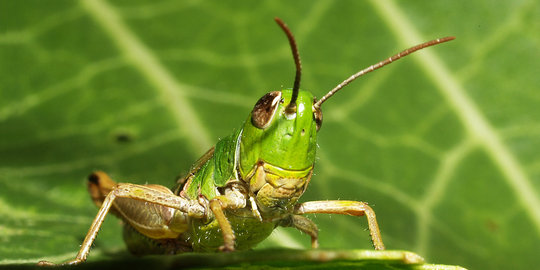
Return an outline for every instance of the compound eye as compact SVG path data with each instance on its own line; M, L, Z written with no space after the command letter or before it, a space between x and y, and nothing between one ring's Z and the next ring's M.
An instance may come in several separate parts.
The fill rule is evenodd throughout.
M323 116L322 112L320 108L315 108L314 106L313 111L313 118L316 124L316 130L319 131L322 125Z
M253 109L251 115L251 120L253 125L258 128L263 129L267 127L270 123L277 110L281 96L281 91L274 91L269 93L268 93L258 100Z

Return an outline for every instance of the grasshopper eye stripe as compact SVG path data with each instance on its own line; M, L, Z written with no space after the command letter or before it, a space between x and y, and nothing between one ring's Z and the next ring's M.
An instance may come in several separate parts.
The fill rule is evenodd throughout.
M277 91L273 91L265 95L261 98L259 100L255 105L252 111L251 116L251 120L253 125L258 128L263 129L267 127L273 118L277 110L279 103L281 99L281 92Z
M312 106L313 116L313 120L315 121L316 125L316 130L319 131L322 125L323 117L322 110L319 108L315 108L317 107Z

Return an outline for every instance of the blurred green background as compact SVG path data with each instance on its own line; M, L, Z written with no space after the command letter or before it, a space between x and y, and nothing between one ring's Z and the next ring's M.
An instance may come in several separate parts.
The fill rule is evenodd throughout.
M387 248L412 250L431 262L459 265L473 269L534 269L540 262L540 158L538 154L540 143L540 52L540 5L534 0L502 1L151 1L34 1L0 1L0 264L36 262L41 259L60 261L74 256L97 210L86 193L85 178L92 170L104 170L121 182L173 184L176 176L186 172L194 161L219 139L241 125L260 96L269 91L292 86L294 66L286 38L272 19L279 15L296 35L304 70L301 87L321 96L354 72L418 43L451 34L458 39L406 58L362 78L325 103L315 174L303 200L344 199L367 201L375 209ZM372 248L364 218L321 215L311 216L319 227L321 248ZM89 259L100 260L124 254L120 223L112 217L106 221ZM279 247L309 248L309 237L291 229L279 229L258 248Z

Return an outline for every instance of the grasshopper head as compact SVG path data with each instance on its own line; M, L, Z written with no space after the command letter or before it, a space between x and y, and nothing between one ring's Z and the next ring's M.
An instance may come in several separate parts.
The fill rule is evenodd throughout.
M254 196L262 215L271 218L290 211L298 199L304 192L311 177L316 151L316 137L322 123L322 113L319 106L315 106L315 100L310 92L300 90L301 64L295 40L290 30L280 19L276 17L276 22L284 31L289 39L296 67L296 75L293 88L270 92L263 96L255 105L243 129L240 142L240 158L239 167L242 178L249 184L251 196Z
M315 101L311 93L306 91L298 91L296 101L292 90L287 89L279 91L274 91L266 94L256 103L247 121L245 122L240 143L239 167L243 178L250 186L250 190L257 202L258 207L262 213L268 213L279 214L278 210L289 211L306 189L311 173L315 159L317 133L321 126L322 120L322 113L320 109L313 106ZM293 100L295 105L290 105Z
M257 102L244 126L240 147L242 160L241 167L248 170L256 163L262 161L289 170L302 170L312 166L315 159L316 143L316 136L322 122L322 111L313 107L314 99L311 93L306 91L299 91L296 101L296 109L292 112L288 112L289 105L292 97L292 90L286 89L281 91L274 91L266 94Z
M287 170L302 170L312 166L315 158L316 142L316 134L322 124L322 113L319 106L315 106L314 98L310 92L300 90L301 64L295 40L290 30L280 18L274 18L286 34L290 43L296 67L296 75L293 88L270 92L259 99L244 126L240 148L241 152L241 158L240 167L241 171L250 170L256 163L265 162Z

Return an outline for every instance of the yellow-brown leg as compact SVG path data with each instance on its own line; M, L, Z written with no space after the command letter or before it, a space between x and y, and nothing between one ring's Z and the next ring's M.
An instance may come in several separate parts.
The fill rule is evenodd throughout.
M152 203L176 209L189 214L190 216L202 218L206 214L205 208L196 201L192 201L151 187L126 183L116 185L103 201L101 207L92 224L85 238L77 255L74 259L61 263L61 265L74 265L85 261L92 245L107 214L113 205L113 201L117 198L128 198ZM46 261L40 261L38 265L43 266L56 264Z
M318 243L318 229L315 223L306 217L299 215L294 214L289 216L289 218L282 220L279 225L285 227L293 227L307 234L311 237L311 244L312 248L318 248L319 244Z
M220 248L221 251L235 251L235 235L231 225L226 216L224 210L227 209L235 209L244 208L246 205L246 198L244 192L240 191L237 186L233 186L226 189L224 195L218 196L209 201L209 206L213 213L220 227L224 241L224 244Z
M226 217L224 213L223 209L227 208L227 205L219 199L214 199L210 201L210 208L214 214L214 215L217 220L222 232L224 243L220 248L221 251L234 251L235 247L235 236L230 223Z
M296 214L321 213L338 214L342 214L356 216L360 216L365 215L367 219L371 237L375 250L383 250L385 249L376 219L375 212L365 202L349 201L334 200L332 201L318 201L308 202L296 205L294 213Z

